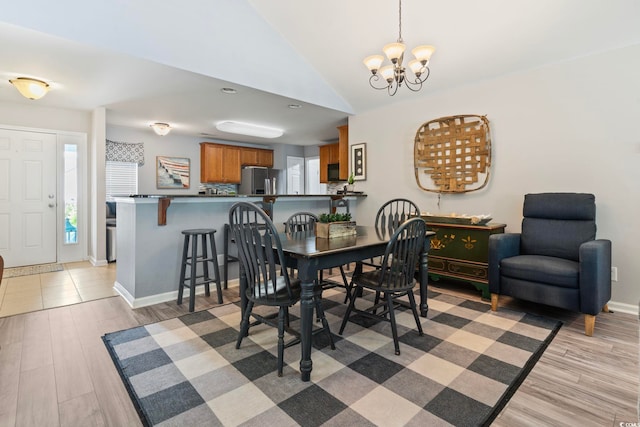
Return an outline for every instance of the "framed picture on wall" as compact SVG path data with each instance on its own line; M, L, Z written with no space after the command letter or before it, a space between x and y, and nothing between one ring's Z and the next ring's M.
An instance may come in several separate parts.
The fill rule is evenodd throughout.
M190 158L185 158L175 157L157 156L156 183L158 189L188 189L190 186Z
M360 143L358 144L351 145L351 171L353 174L355 180L366 180L366 143Z

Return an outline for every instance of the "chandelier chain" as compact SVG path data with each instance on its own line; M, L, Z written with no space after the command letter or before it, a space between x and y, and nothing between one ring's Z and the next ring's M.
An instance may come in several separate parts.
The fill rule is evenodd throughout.
M403 42L402 37L402 2L403 1L399 0L399 33L398 42L402 43Z

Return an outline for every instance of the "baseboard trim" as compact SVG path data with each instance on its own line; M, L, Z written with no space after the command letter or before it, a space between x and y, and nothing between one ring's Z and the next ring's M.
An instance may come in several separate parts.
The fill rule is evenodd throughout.
M99 260L93 257L89 257L89 262L96 267L109 265L106 259L104 260Z
M609 302L607 305L610 310L614 312L618 312L630 314L637 316L640 314L638 305L629 304L616 302Z
M127 302L130 307L134 309L171 301L176 301L178 294L177 290L151 296L138 298L134 298L127 289L123 287L117 280L114 284L114 290ZM228 287L230 288L239 286L239 279L233 279L228 281ZM200 286L196 291L196 295L202 295L205 291L203 286ZM185 289L183 296L183 298L189 299L189 289Z

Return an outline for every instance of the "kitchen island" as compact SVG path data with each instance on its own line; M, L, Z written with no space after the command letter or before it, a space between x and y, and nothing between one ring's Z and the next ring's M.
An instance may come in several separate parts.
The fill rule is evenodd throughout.
M134 308L177 299L177 295L183 243L182 230L197 228L212 228L217 230L215 238L221 275L223 275L223 254L224 226L228 221L228 211L235 202L240 201L273 203L273 222L280 227L294 212L309 211L318 214L329 212L332 200L341 199L348 200L350 211L356 219L358 203L366 194L356 194L332 195L192 195L180 196L142 195L116 198L118 219L116 234L118 253L115 290ZM238 273L237 264L233 263L229 271L229 278L237 281Z

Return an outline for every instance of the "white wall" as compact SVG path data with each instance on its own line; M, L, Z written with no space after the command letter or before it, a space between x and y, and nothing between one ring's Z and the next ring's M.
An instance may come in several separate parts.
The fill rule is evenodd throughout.
M79 132L89 135L91 132L91 113L86 111L71 110L65 109L42 107L38 105L36 101L25 100L23 103L16 103L0 102L0 123L7 125L62 131Z
M114 126L107 126L106 140L129 143L144 143L145 157L145 164L138 169L138 194L186 195L198 194L200 179L200 142L205 141L193 137L172 133L165 136L158 136L150 129L138 129ZM156 156L164 156L190 158L190 189L156 189Z
M406 197L418 203L422 210L439 213L493 214L494 222L507 223L507 232L520 232L523 195L530 192L588 192L596 195L598 236L613 241L613 265L618 267L618 281L612 284L612 300L621 309L637 312L640 299L640 288L637 284L640 268L635 252L640 236L636 216L640 211L640 82L637 74L640 64L640 44L625 48L538 69L436 94L418 95L413 100L349 118L349 139L351 144L367 142L367 180L356 182L357 188L370 194L361 204L359 222L372 223L378 206L392 197ZM439 207L437 194L420 190L415 181L413 165L413 143L416 131L424 123L435 118L459 114L487 115L491 125L493 154L490 180L487 187L476 192L442 196ZM431 78L438 79L436 66Z

